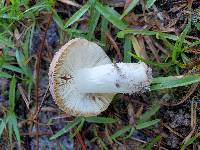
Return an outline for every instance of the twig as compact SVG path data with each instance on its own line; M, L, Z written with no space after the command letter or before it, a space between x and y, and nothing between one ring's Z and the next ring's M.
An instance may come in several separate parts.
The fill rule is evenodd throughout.
M35 120L38 116L39 112L40 112L44 102L47 96L47 95L49 88L49 84L48 87L46 90L41 103L38 109L33 118Z
M172 128L167 125L163 123L163 126L173 133L181 138L183 138L183 136L177 132L172 129Z
M169 57L170 55L170 53L157 42L153 39L152 38L153 42L158 49L159 47L159 51L160 50Z
M86 150L86 146L80 134L81 133L77 133L76 137L80 144L81 144L82 148L82 150Z
M197 119L196 115L197 103L194 104L192 101L191 110L191 128L192 130L191 131L183 141L182 143L184 144L185 143L189 140L194 133L195 132Z
M150 37L149 36L145 36L144 38L146 42L153 54L157 62L160 63L160 59L158 55L158 52L157 52L155 47L154 46Z
M183 103L187 100L188 100L189 97L194 93L197 88L199 84L200 83L195 83L197 84L193 84L190 88L188 92L182 99L180 102L174 104L172 103L173 104L169 103L162 103L162 105L167 106L177 106Z
M69 0L57 0L59 1L68 5L69 5L80 8L82 6L77 3L73 1Z
M47 35L47 31L50 25L51 21L52 14L49 14L47 25L45 30L43 39L40 46L37 57L36 66L36 77L35 88L36 104L36 114L39 108L39 89L40 75L41 59L42 55L42 51L44 47L46 35ZM37 124L36 122L36 150L39 150L39 140L38 127L39 129L38 123ZM38 118L38 117L35 119L37 120L35 121L38 122Z
M123 58L119 48L112 36L109 32L107 32L105 33L108 38L116 51L118 58L119 56L120 61L122 61L122 57Z
M131 137L131 139L141 143L147 144L149 142L147 142L143 140L141 140L137 138ZM160 149L163 150L168 150L168 149L161 146L160 145ZM153 145L156 146L157 148L157 145Z

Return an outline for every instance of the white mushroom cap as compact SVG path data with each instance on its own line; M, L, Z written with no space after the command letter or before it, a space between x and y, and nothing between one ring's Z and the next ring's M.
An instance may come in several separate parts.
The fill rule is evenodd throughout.
M107 109L115 93L108 94L102 93L82 93L78 91L74 85L75 84L74 77L74 73L80 69L85 68L89 68L101 65L107 64L111 64L111 61L104 51L97 44L88 41L84 39L77 38L70 41L63 46L55 55L50 66L49 73L49 77L50 91L55 102L59 107L61 109L67 113L74 116L90 116L97 115L103 111ZM85 87L80 87L83 88Z

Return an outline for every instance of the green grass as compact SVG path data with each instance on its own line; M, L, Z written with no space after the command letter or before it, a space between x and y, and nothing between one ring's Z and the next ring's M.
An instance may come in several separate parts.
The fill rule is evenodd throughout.
M94 123L103 124L112 123L116 122L116 120L112 118L104 117L98 117L95 116L91 117L78 117L73 121L69 123L62 129L50 138L52 140L58 138L60 136L61 136L67 132L69 132L71 128L72 130L73 128L75 129L77 125L78 125L78 126L75 132L72 136L73 137L78 133L83 126L84 122Z
M88 10L90 7L90 3L89 2L87 3L78 10L66 23L64 27L66 28L73 24L74 23L81 18L86 11L88 11Z
M2 2L0 2L0 46L4 54L0 56L0 78L5 78L10 81L9 96L9 108L7 108L2 118L0 118L0 138L8 131L9 143L10 145L17 141L19 147L23 143L23 139L20 135L20 130L17 125L18 119L15 108L19 93L16 87L17 83L22 83L30 98L33 94L34 74L33 68L32 70L27 61L30 57L29 51L33 45L32 41L34 32L39 26L38 17L41 12L47 12L51 14L59 29L59 33L69 37L69 39L76 37L83 37L96 42L103 47L106 48L107 42L105 33L109 31L111 25L117 32L116 38L121 42L121 49L123 52L124 57L123 62L131 62L131 59L142 61L159 71L163 68L168 68L170 71L166 74L157 74L157 76L152 79L151 90L155 90L159 92L159 90L169 88L175 88L200 82L200 74L182 75L177 74L175 68L178 70L182 70L186 69L186 62L193 58L187 55L186 50L200 45L200 40L188 40L188 36L190 32L193 23L191 17L189 17L187 25L180 35L175 35L171 33L166 33L149 29L139 30L133 29L125 22L124 17L130 14L138 4L139 0L133 0L127 8L121 13L118 12L110 6L106 5L99 1L95 0L89 0L70 17L65 20L62 18L55 8L55 1L51 0L38 0L37 3L31 6L30 5L28 0L13 0L9 6L7 6ZM140 36L152 36L164 45L170 51L171 55L169 58L162 58L160 63L150 60L146 60L132 52L133 48L130 38L131 35ZM134 126L126 123L119 129L115 129L110 133L109 140L114 141L120 138L126 139L131 137L137 130L148 129L153 127L160 122L160 119L156 118L156 113L160 110L160 105L154 105L139 117ZM96 117L77 117L71 122L67 123L65 127L50 137L52 141L63 135L70 132L72 138L82 131L86 124L91 124L104 126L111 125L116 125L118 122L118 118L111 116L101 116ZM98 141L103 149L108 149L107 142L99 136L96 127L92 130L94 137L92 142ZM88 15L88 27L86 31L80 30L78 21L86 14ZM23 24L24 31L17 45L14 35L14 30ZM143 147L145 149L152 149L154 144L158 142L161 138L158 134L153 140ZM194 143L198 137L194 135L182 145L182 149ZM156 0L147 0L145 2L145 6L149 11L154 4ZM195 23L195 27L199 30L199 23ZM99 37L94 36L97 32L101 33Z
M156 124L160 122L160 120L158 119L150 119L159 111L160 107L159 105L153 105L150 109L140 116L140 118L136 121L136 125L134 126L130 125L126 126L119 130L110 137L114 140L116 140L116 138L124 136L127 132L128 134L129 135L125 136L125 139L131 137L133 133L137 131L138 130L142 129L147 128Z
M130 2L129 6L128 6L120 17L121 20L124 16L125 16L136 6L139 1L140 0L134 0Z
M5 129L8 128L9 141L11 145L12 143L13 136L15 137L17 142L20 147L21 143L21 142L19 130L17 124L17 117L14 111L15 105L15 101L16 97L15 99L16 90L15 92L16 88L16 80L15 76L13 76L11 82L10 82L9 99L9 108L4 118L2 119L0 119L1 120L0 125L0 138L2 134Z

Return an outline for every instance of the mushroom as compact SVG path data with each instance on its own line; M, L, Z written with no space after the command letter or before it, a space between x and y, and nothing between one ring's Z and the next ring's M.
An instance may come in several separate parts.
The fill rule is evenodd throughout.
M73 116L92 116L100 114L103 111L107 109L112 100L113 96L117 93L129 93L129 94L141 91L142 92L149 89L150 81L152 77L150 68L146 64L142 62L138 63L112 63L111 61L104 51L96 44L92 42L88 41L84 39L77 38L72 40L71 40L62 47L55 55L50 65L49 74L49 79L50 91L55 102L59 107L60 109Z

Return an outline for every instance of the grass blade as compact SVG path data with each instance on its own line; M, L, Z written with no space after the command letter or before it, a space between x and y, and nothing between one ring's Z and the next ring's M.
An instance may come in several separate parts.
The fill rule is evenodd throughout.
M131 61L131 57L130 53L132 46L131 40L128 38L123 39L125 40L124 43L124 58L123 62L125 62L130 63Z
M109 150L109 149L105 143L104 143L103 139L99 138L98 139L98 143L100 143L100 148L101 146L103 150Z
M25 10L23 13L23 15L24 17L29 16L34 17L33 14L36 13L37 13L44 9L48 9L46 2L42 1L44 2L39 2L30 8Z
M85 118L81 118L81 121L79 125L75 131L71 136L71 138L72 138L78 134L76 133L79 133L83 126L85 122Z
M129 133L124 139L127 139L131 137L136 130L134 127L132 127Z
M15 103L15 92L16 84L16 80L15 76L13 76L11 81L10 84L9 96L10 110L12 113L14 111Z
M197 135L193 136L186 141L181 147L181 150L184 150L186 146L193 144L199 137L198 133Z
M157 119L149 121L143 123L137 124L136 127L137 130L140 129L146 128L156 124L161 121L159 120L161 119Z
M0 78L11 78L13 77L9 74L4 72L0 72Z
M22 46L24 54L26 61L29 57L29 48L30 40L31 36L30 38L31 34L31 30L30 29L26 32L28 33L26 34L24 42Z
M148 121L149 119L159 111L160 107L160 105L156 104L155 103L152 107L143 114L141 115L138 122L136 123L138 124Z
M161 136L159 136L161 135L157 136L149 143L142 149L144 150L152 150L155 144L159 142L161 140Z
M26 62L25 57L21 51L16 50L16 58L19 65L23 71L24 74L30 79L32 79L32 75L31 71L26 64Z
M13 131L11 119L11 114L9 113L7 117L8 123L8 129L9 141L11 145L12 143L12 133Z
M177 57L178 53L182 52L183 50L182 49L183 43L185 39L187 34L189 31L191 27L191 19L192 21L191 16L189 20L188 19L188 24L187 25L181 34L179 38L176 42L172 52L172 61L175 62L177 61Z
M6 125L3 119L0 119L0 138L2 134L4 129L5 129Z
M148 9L154 4L156 0L147 0L146 6Z
M1 35L0 36L0 44L7 47L14 48L14 44L10 41L12 40L7 39L5 36Z
M136 6L139 1L140 0L132 0L128 7L127 8L120 17L121 20L124 16L125 16Z
M89 20L88 35L88 40L91 40L93 35L98 22L100 15L100 13L93 8L92 8L90 13L91 15Z
M125 134L125 133L130 131L132 127L131 126L127 126L125 127L120 130L119 130L110 137L114 140L119 137Z
M17 124L17 119L15 114L13 112L12 118L11 119L14 132L16 139L18 144L20 145L21 140L20 139L20 135L19 130Z
M107 38L105 33L108 32L108 27L109 23L107 19L104 19L106 18L102 16L101 19L102 17L101 24L101 42L106 45L106 38Z
M102 15L108 20L115 26L121 30L123 30L127 28L127 24L125 24L122 20L121 21L119 17L121 16L115 11L111 8L109 7L107 7L98 2L96 2L95 5L95 7L100 14Z
M22 74L23 74L23 72L21 68L11 65L7 64L3 64L2 67L2 68L12 71Z
M200 40L197 40L193 42L185 49L190 48L196 46L200 44Z
M82 17L83 14L89 9L90 5L89 1L88 3L87 3L84 5L71 17L69 19L66 23L64 27L66 28L73 24L75 22Z
M63 21L54 9L52 9L53 17L53 19L57 24L60 28L64 30L64 25Z
M157 90L161 89L170 88L176 87L189 85L191 84L200 82L200 75L187 75L185 76L176 76L162 77L158 77L153 79L152 81L151 90Z
M112 123L116 122L116 120L112 118L101 117L93 116L91 117L89 117L85 118L87 122L94 123L104 123L104 124L108 123Z
M77 117L74 121L69 123L62 129L55 134L49 139L52 140L53 140L61 136L67 132L71 129L73 128L81 122L82 118L81 117Z

